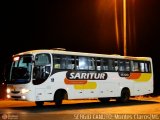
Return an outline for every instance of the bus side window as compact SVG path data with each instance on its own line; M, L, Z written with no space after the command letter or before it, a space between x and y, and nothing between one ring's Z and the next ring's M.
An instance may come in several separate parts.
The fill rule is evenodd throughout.
M56 69L60 69L61 67L61 56L59 55L55 55L54 58L54 68Z
M125 61L125 67L126 71L130 71L131 67L130 69L130 61Z
M141 72L145 72L145 69L144 62L140 62L140 70Z
M74 69L75 67L75 60L74 56L66 56L66 69Z
M119 69L118 60L114 60L113 69L111 70L115 71L118 71Z
M143 65L141 62L141 71L143 72L147 72L145 73L151 72L150 67L150 62L143 62Z
M66 65L68 65L66 63L67 59L65 55L63 55L61 59L60 65L61 67L61 69L66 69Z
M49 54L37 54L35 58L35 65L38 66L44 66L48 64L50 64L51 60L50 59Z
M127 60L120 60L119 63L119 71L130 71L130 62Z
M119 60L119 71L125 71L124 63L125 62L121 60L120 62Z
M145 68L145 72L151 72L150 66L150 62L145 62L144 66Z
M75 64L76 66L75 60L76 62L75 57L76 56L71 56L71 63L72 69L75 69Z
M134 62L134 69L135 73L136 71L140 71L139 68L138 62Z
M96 68L97 70L101 70L101 60L102 59L98 58L96 60Z
M110 59L108 60L109 64L109 69L110 71L114 71L115 70L114 61L113 59Z
M95 70L95 59L93 58L88 58L89 71L90 70Z
M102 63L103 69L104 70L108 71L109 69L109 64L108 59L102 59Z
M139 72L140 71L139 62L137 61L131 61L131 68L132 72Z
M78 71L79 67L79 59L76 55L75 60L75 67Z
M79 69L84 70L88 70L88 57L79 57Z

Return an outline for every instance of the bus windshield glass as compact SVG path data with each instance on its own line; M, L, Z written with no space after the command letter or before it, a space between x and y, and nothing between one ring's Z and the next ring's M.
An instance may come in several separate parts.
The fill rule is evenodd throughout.
M24 55L20 56L15 56L13 59L12 68L11 66L10 76L9 83L16 84L22 84L30 82L31 77L32 65L32 56L30 55Z

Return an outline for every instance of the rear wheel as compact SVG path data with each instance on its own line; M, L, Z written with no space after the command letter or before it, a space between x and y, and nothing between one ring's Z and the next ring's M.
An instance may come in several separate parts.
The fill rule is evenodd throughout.
M129 89L123 89L121 92L121 96L117 98L116 99L117 102L119 102L123 103L128 102L130 97L130 93Z
M36 101L35 103L37 107L42 107L44 104L44 102L42 101Z

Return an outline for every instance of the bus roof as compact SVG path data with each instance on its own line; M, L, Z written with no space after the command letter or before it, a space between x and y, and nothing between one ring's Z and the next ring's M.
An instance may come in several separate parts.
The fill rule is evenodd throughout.
M32 50L23 52L13 55L14 56L20 55L31 54L45 53L56 54L72 55L81 56L97 57L113 58L125 59L136 60L149 60L152 58L150 57L141 57L127 56L123 56L116 54L103 54L95 53L79 52L67 51L63 50L45 49L41 49L37 50Z

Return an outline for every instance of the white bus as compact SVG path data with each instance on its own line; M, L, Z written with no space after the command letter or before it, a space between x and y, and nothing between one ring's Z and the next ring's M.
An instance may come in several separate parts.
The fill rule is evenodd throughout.
M127 102L131 96L136 96L149 94L153 93L153 72L152 59L149 57L134 57L130 56L110 55L89 53L77 52L58 50L32 50L13 55L13 61L10 72L9 80L7 86L7 98L10 99L21 100L34 101L37 106L42 106L45 102L49 102L53 101L57 105L61 105L64 99L80 99L97 98L101 102L106 102L114 98L120 102Z

